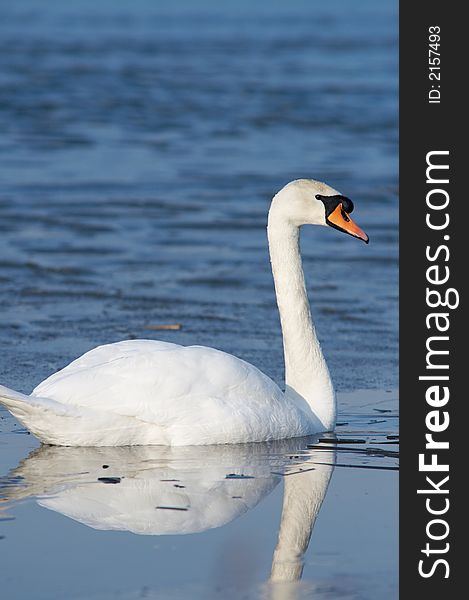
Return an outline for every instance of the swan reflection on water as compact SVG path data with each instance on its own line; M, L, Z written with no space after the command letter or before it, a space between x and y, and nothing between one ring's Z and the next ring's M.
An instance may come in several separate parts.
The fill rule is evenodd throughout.
M181 447L150 446L85 448L43 446L34 451L3 479L1 494L8 503L35 496L38 504L95 529L124 531L146 535L188 534L223 526L256 506L283 479L284 493L278 540L274 553L270 582L299 581L303 570L303 557L307 549L315 521L325 496L334 467L335 450L322 449L319 455L306 447L316 440L310 437L253 444Z

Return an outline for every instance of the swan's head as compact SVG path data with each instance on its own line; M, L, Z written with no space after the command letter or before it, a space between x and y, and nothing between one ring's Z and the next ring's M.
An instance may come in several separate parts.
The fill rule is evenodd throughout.
M350 215L354 207L353 202L336 190L324 183L307 179L299 179L289 183L277 193L272 202L271 214L298 227L308 224L328 226L358 238L368 243L369 239L367 234L351 219Z

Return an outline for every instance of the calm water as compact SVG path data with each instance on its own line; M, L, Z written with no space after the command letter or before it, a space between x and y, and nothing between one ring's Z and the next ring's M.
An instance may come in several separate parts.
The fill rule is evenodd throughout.
M356 220L372 238L369 246L330 230L305 228L301 236L304 264L314 317L340 398L339 437L361 438L365 443L338 447L337 456L322 442L306 440L264 448L175 455L156 450L149 456L129 453L104 457L111 467L101 476L101 457L77 451L70 460L64 453L36 449L39 444L0 408L0 461L4 502L0 512L1 586L8 598L61 599L250 597L353 599L397 597L397 476L392 435L397 433L397 348L397 3L364 1L292 2L95 2L3 1L0 22L0 187L0 382L27 393L41 380L92 346L121 339L142 337L215 346L250 361L281 383L282 347L266 245L265 224L270 197L289 180L302 176L323 179L354 200ZM293 459L298 468L323 470L319 463L337 463L306 554L303 578L300 584L267 586L280 519L284 481L303 475L286 475ZM119 492L130 480L146 486L154 513L146 513L138 486ZM189 481L185 488L174 488L168 500L161 478ZM182 500L189 510L155 509L155 502ZM180 331L155 331L151 325L181 323ZM82 488L100 510L80 501ZM108 475L122 478L117 485L97 480ZM252 478L226 479L229 474L251 474ZM147 536L135 529L135 522L145 523Z

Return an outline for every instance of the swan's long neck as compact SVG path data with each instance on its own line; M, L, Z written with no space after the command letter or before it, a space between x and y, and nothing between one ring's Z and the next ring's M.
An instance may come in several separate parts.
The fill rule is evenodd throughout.
M285 220L282 215L278 213L273 205L269 213L268 228L269 248L278 307L280 315L284 346L286 394L299 406L306 402L327 431L335 427L336 409L335 394L327 365L324 358L312 319L306 290L299 245L299 228Z

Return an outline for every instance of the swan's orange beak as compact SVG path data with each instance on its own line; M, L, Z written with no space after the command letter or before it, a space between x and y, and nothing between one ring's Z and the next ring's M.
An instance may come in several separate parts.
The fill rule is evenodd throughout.
M339 203L332 213L328 216L326 220L329 225L337 229L362 240L368 244L369 238L367 234L357 225L353 221L343 207L342 203Z

